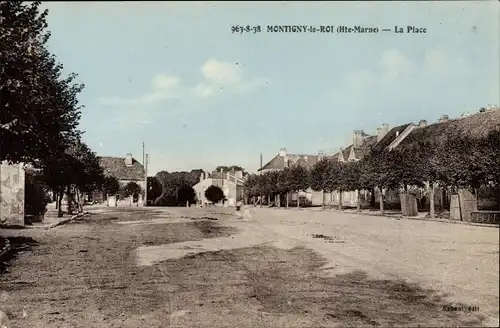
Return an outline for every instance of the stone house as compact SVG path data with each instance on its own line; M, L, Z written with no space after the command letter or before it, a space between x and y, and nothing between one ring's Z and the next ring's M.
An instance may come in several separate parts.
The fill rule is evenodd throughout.
M200 176L200 180L193 188L196 194L198 205L204 206L210 203L205 196L206 189L210 186L217 186L222 189L226 198L224 205L231 206L235 206L237 201L242 200L244 196L244 186L245 180L244 172L240 171L235 171L233 172L214 172L210 174L203 172Z
M9 164L3 161L0 165L0 224L11 225L24 225L25 187L25 169L23 164Z
M126 154L126 157L108 157L110 156L99 157L100 164L103 169L105 176L112 176L118 179L121 188L123 188L130 182L134 182L138 184L144 192L146 185L145 174L146 174L144 166L133 157L132 154ZM111 197L109 200L106 194L102 192L97 191L89 195L87 201L92 202L103 202L107 200L109 201L109 206L120 205L129 206L135 204L139 206L143 206L143 202L142 195L138 195L135 199L131 196L125 199L122 195L117 195L117 197Z

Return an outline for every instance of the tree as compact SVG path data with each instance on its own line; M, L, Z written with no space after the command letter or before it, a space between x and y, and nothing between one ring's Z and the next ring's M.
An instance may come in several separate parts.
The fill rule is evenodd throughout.
M77 140L81 134L77 129L80 113L77 96L83 89L83 85L74 83L77 74L71 74L66 78L62 78L62 66L45 47L51 33L46 31L47 25L46 21L47 11L39 12L40 1L27 4L21 1L1 1L0 5L2 33L0 33L0 62L2 63L0 71L0 144L1 153L0 159L16 163L20 162L37 163L55 154L62 154L66 148Z
M205 196L207 199L213 203L217 203L225 198L224 192L223 191L220 187L212 185L205 190Z
M331 178L330 172L333 170L333 166L335 165L332 161L327 159L322 160L317 162L312 168L309 172L309 184L311 188L315 191L322 191L322 206L324 210L325 205L324 192L331 192L331 186L332 184L330 180Z
M147 180L147 185L148 191L147 195L150 200L154 201L161 196L162 192L162 186L157 177L148 177Z
M104 177L102 169L96 156L83 142L77 141L61 153L54 153L39 163L39 167L42 171L42 180L58 195L58 201L57 205L59 210L58 216L62 216L61 204L62 198L66 193L68 200L68 214L72 214L72 206L75 201L74 197L76 194L76 204L79 211L82 211L82 200L81 193L101 189L104 182Z
M142 188L135 182L129 182L125 187L124 192L125 190L125 197L129 197L131 196L135 198L136 197L142 192Z
M43 216L47 211L46 207L49 201L49 196L48 198L46 187L39 175L35 172L26 172L25 181L25 214L29 215L38 216Z
M309 186L309 182L308 173L307 169L301 166L293 166L288 172L286 176L288 180L287 185L288 189L297 193L297 208L301 207L300 206L300 200L299 195L300 191L305 191Z
M361 174L362 164L357 161L355 162L351 162L343 163L340 168L340 189L344 191L357 191L357 211L360 211L361 202L360 191L363 187L361 178Z
M177 206L183 206L187 204L185 203L191 204L195 203L196 197L196 193L194 189L192 187L188 186L183 186L178 190L177 201Z
M259 176L255 174L250 174L247 178L244 183L244 191L247 198L254 198L255 200L255 197L259 196L258 188L260 187L258 186L259 180Z
M236 165L232 165L230 166L217 166L217 168L213 171L218 172L224 172L222 173L233 171L246 171L241 167Z
M117 178L113 176L105 176L103 180L103 192L104 192L108 195L115 195L119 192L120 186L119 182Z

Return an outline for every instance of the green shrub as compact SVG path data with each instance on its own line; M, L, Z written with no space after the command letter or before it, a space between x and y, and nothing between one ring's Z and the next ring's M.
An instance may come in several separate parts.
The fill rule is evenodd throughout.
M207 199L208 200L213 203L217 203L225 198L224 192L223 191L220 187L212 185L205 190L205 196Z
M40 180L37 176L31 173L27 173L25 180L25 215L29 215L37 217L42 216L47 212L46 206L50 202L50 198L47 193L45 186Z

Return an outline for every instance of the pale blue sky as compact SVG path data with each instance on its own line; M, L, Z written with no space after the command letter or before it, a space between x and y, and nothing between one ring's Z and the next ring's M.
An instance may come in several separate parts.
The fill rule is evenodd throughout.
M218 165L240 165L251 171L258 169L260 152L264 153L264 162L271 159L283 146L293 153L315 154L319 149L331 154L350 143L353 129L362 129L371 135L383 122L393 126L425 119L434 123L442 113L455 117L491 104L499 104L499 28L500 12L498 2L429 2L266 3L130 2L51 2L44 4L49 10L50 47L69 72L76 72L86 87L80 98L84 106L80 128L86 131L85 140L98 155L123 156L129 152L142 161L142 140L151 156L150 175L162 170L214 169ZM279 33L231 34L231 25L261 25L264 31L267 25L359 25L383 28L412 25L427 28L427 34L397 34L385 32L372 35L344 34Z

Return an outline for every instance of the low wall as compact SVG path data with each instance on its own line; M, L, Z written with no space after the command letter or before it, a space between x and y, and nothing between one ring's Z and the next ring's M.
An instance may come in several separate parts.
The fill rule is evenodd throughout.
M496 224L500 224L500 211L473 211L470 218L470 222L479 223Z

